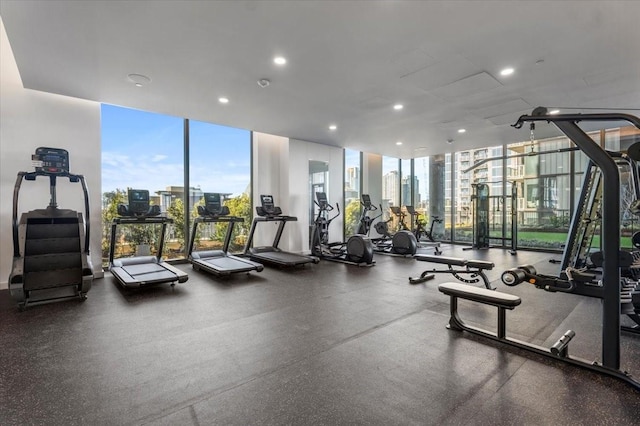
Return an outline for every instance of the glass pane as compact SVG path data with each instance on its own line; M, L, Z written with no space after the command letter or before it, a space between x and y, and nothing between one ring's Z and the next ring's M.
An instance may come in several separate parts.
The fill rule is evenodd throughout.
M360 205L361 155L360 151L344 149L345 160L344 209L344 233L345 239L355 234L357 230L361 212Z
M457 242L472 242L473 212L472 204L473 188L473 178L486 180L487 176L486 167L478 171L474 170L465 173L474 163L474 151L463 151L454 153L454 168L457 179L455 182L455 201L453 201L455 228L453 240ZM484 159L478 154L476 157L478 161Z
M223 195L231 216L242 217L244 221L235 224L229 247L230 253L238 253L243 250L252 220L251 195L251 135L249 131L215 124L189 120L190 145L189 208L192 219L198 216L197 206L204 204L203 194L206 192L219 193ZM194 241L194 250L221 249L228 223L204 223L199 225L198 232Z
M572 214L572 209L575 199L575 194L573 188L580 186L574 182L574 187L571 183L572 163L572 151L562 151L572 146L567 138L555 138L536 142L531 146L530 142L510 145L510 149L517 150L519 145L524 153L534 152L538 155L529 155L522 157L524 169L522 192L522 200L519 211L519 227L518 231L519 245L523 247L560 250L565 243ZM584 158L579 156L574 161L583 162Z
M413 184L414 186L413 199L411 203L414 207L417 214L415 219L421 222L424 229L429 230L429 223L430 219L428 211L429 168L429 157L414 158L414 167ZM417 227L417 223L413 223L413 228Z
M382 171L383 176L382 189L382 210L383 215L382 220L388 220L391 216L390 207L400 207L400 192L399 159L397 158L383 156L382 163L383 170ZM394 222L390 226L391 229L397 229L397 222L394 216Z
M400 194L400 206L402 206L402 213L406 216L402 217L406 227L413 230L412 216L407 212L406 205L413 206L412 199L412 193L414 184L411 173L411 160L402 159L400 162L401 179Z
M117 203L127 203L126 193L128 188L149 190L152 204L160 205L162 212L174 219L175 223L167 228L164 258L184 258L185 239L183 229L183 207L184 192L181 185L184 179L183 164L183 120L180 118L103 104L101 108L102 170L103 207L102 212L102 248L103 266L107 265L111 222L117 214ZM147 245L151 254L158 244L159 232L154 225L136 225L127 227L118 227L119 233L116 238L116 255L132 255L141 250L140 245ZM146 253L148 248L142 248Z
M453 236L452 231L453 219L455 211L453 203L453 184L451 179L453 166L452 161L454 157L450 152L445 155L445 175L444 183L445 181L444 190L444 207L445 219L444 240L451 241Z

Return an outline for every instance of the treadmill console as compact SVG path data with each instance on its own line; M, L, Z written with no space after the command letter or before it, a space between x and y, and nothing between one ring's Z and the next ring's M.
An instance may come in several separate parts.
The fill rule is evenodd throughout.
M273 196L269 195L260 195L261 205L262 206L256 207L257 214L260 216L268 216L272 217L274 216L278 216L282 214L282 210L274 204Z
M143 190L129 189L128 191L129 211L134 215L140 215L145 214L149 211L150 207L150 199L148 190Z
M32 157L32 163L36 171L51 175L57 175L64 174L69 172L69 155L67 150L56 148L38 147Z
M228 207L222 205L222 195L219 193L204 193L205 206L202 209L199 205L198 211L201 216L224 216L230 214Z
M150 205L150 198L148 190L129 189L128 192L128 205L122 204L118 205L118 214L122 217L134 217L138 219L143 219L149 217L159 216L161 213L160 206L154 205Z

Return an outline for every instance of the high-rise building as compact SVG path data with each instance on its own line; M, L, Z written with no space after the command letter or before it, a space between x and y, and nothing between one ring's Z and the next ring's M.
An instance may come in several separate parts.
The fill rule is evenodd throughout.
M389 205L397 205L399 202L398 196L399 184L399 176L397 170L392 170L383 176L382 199L388 201Z
M346 169L345 184L345 191L350 191L359 192L360 188L360 174L359 167L350 167Z
M414 199L412 202L411 193L411 183L410 176L404 176L402 179L402 183L401 187L402 191L401 205L410 205L419 206L420 201L419 186L419 180L417 176L413 176L414 194Z

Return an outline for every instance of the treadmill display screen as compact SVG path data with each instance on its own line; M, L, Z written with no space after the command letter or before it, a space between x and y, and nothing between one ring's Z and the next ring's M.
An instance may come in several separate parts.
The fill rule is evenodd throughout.
M128 189L129 208L133 214L143 214L149 211L150 203L149 192L150 191L146 190Z
M218 193L204 193L205 203L205 208L209 213L214 214L220 214L222 210L221 195Z

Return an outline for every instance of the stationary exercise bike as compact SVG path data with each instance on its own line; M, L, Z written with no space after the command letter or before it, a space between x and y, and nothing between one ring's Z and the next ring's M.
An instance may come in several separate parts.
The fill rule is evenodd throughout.
M353 235L345 242L340 242L328 243L329 227L332 221L340 215L339 203L335 203L337 212L335 216L329 217L330 213L335 208L328 201L326 193L322 192L316 192L316 200L313 201L319 208L318 214L314 222L314 226L311 241L311 251L314 256L327 260L345 263L360 266L372 266L376 263L373 259L374 247L370 239L364 235Z
M371 238L374 245L374 252L382 254L404 256L412 256L416 254L418 244L416 238L410 231L401 229L393 234L389 231L388 221L378 221L374 226L375 231L383 237L379 238ZM363 208L358 229L358 233L364 235L369 235L371 228L371 224L382 216L382 213L373 217L369 216L369 212L378 211L378 208L372 205L369 194L362 194L361 203ZM382 206L380 205L379 211L382 212ZM404 221L400 220L401 224ZM397 206L396 209L400 210Z
M427 230L424 226L427 222L420 219L421 213L415 210L413 206L406 206L407 211L411 216L415 216L414 220L416 225L412 232L413 232L419 242L425 237L432 242L436 242L434 236L433 229L436 223L441 223L444 221L437 216L433 216L431 222L429 230Z
M405 206L407 212L414 218L415 228L411 231L415 236L419 247L429 247L433 246L435 250L435 254L438 255L442 253L440 249L440 242L435 240L433 230L436 223L441 223L444 221L437 216L432 216L431 224L428 231L424 226L426 222L420 219L421 213L415 210L414 206L410 205ZM423 239L426 238L426 241Z

